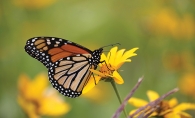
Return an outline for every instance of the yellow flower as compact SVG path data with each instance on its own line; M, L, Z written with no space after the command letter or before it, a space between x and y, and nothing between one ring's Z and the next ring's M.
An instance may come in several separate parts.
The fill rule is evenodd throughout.
M52 116L57 116L65 114L70 110L70 106L61 99L53 88L48 88L48 80L46 75L44 74L40 74L35 77L35 79L31 80L24 74L19 77L18 88L19 91L17 99L19 104L27 115L28 115L29 118L38 118L38 117L43 115Z
M186 75L182 75L184 76L180 79L179 84L179 85L181 92L185 94L186 95L187 95L191 96L195 98L195 83L194 85L195 81L195 74L193 70L190 74L190 72L185 74Z
M107 86L105 84L101 84L93 88L89 91L87 93L80 95L83 97L88 99L94 103L97 104L102 104L108 101L108 99L109 101L111 97L111 93ZM101 91L104 90L104 92Z
M183 111L191 109L191 110L195 110L195 104L189 103L182 103L178 105L178 102L176 98L172 98L172 99L168 101L164 100L159 104L159 108L152 114L150 115L153 116L163 116L165 118L191 118L191 116L185 112L183 112ZM132 97L128 102L134 106L136 107L140 107L144 106L149 103L148 102L144 100ZM147 95L150 101L153 101L159 98L159 97L158 93L157 93L153 91L149 90L148 92L147 90ZM136 111L134 110L129 113L131 114L135 112Z
M125 50L125 49L118 50L118 47L113 47L109 52L107 55L107 57L104 53L101 55L101 59L100 61L104 63L100 63L99 66L100 67L99 71L91 69L91 71L98 75L91 76L91 77L88 83L85 87L83 91L83 93L85 93L90 90L95 86L95 82L96 84L100 81L98 80L107 80L112 78L118 84L123 84L124 82L123 78L120 75L117 70L126 62L131 62L131 59L129 59L130 57L135 56L138 54L134 53L138 48L134 48L130 50L126 51Z
M57 1L55 0L13 0L13 1L16 6L23 7L29 9L38 9L46 7L51 5Z
M192 52L188 51L179 52L173 51L171 51L169 52L164 55L163 62L165 67L170 70L175 71L187 70L188 71L194 70L194 65L193 67L194 60L194 56Z
M147 25L149 31L153 32L151 33L155 33L158 35L166 35L171 36L175 39L181 39L188 40L192 40L194 36L195 28L194 26L195 24L193 15L188 13L178 15L173 9L167 8L161 8L160 10L156 10L154 15L151 16Z

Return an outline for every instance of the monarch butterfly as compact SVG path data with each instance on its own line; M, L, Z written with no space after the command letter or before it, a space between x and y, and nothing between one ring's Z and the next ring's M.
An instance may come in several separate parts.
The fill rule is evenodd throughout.
M71 41L60 38L52 37L35 37L28 40L27 41L25 46L25 50L29 55L43 63L48 69L48 72L49 80L54 88L56 89L62 94L69 97L74 98L80 96L85 85L86 85L92 74L92 72L88 69L96 69L99 63L101 63L100 60L100 55L102 54L103 48L103 47L96 50L92 51L78 44L71 42Z

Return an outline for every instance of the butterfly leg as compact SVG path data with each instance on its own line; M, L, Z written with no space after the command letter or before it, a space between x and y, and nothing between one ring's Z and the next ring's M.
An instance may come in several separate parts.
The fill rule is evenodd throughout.
M94 74L92 72L92 75L94 79L95 85L97 85L97 84Z
M104 63L105 63L106 66L108 70L113 71L115 71L115 69L110 69L112 68L110 64L108 65L105 60L100 62L101 64Z

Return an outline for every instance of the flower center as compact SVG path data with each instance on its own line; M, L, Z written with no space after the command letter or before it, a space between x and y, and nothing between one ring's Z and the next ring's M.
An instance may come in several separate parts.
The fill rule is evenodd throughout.
M112 75L115 70L113 66L109 64L103 64L100 69L99 71L105 75L105 76Z
M169 105L168 101L161 101L159 105L159 108L155 111L157 112L159 116L163 116L168 113L171 112L171 109Z

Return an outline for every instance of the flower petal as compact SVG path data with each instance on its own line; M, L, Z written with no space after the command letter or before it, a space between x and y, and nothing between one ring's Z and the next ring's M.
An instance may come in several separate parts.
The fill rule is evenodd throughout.
M180 118L191 118L193 117L189 114L185 112L180 112L179 114Z
M95 75L94 77L92 75L89 80L88 82L84 88L82 92L82 94L88 93L87 92L93 88L99 81L102 78L100 76L97 76ZM94 77L95 77L95 78Z
M146 113L150 111L148 111L144 112L144 109L143 112L139 112L139 113L135 115L135 118L140 117L140 115L145 115L148 114ZM135 109L131 111L130 110L129 115L131 115L137 111L139 109ZM154 112L149 116L156 116L157 114L158 113Z
M81 97L83 97L89 99L93 102L97 104L102 103L104 103L110 100L111 98L111 94L107 88L108 87L104 85L106 84L100 84L94 87L89 91L88 92L81 95Z
M130 50L125 52L121 59L121 61L124 61L133 56L136 56L138 54L134 53L137 49L140 49L138 48L134 48Z
M70 109L70 108L69 104L68 104L63 101L64 100L60 98L55 91L52 90L54 89L51 89L49 94L51 95L46 95L40 102L39 113L43 115L56 116L63 115L61 114L66 114Z
M178 105L173 109L176 111L180 111L191 110L195 110L195 104L189 103L182 103Z
M23 74L21 75L20 76L18 82L18 88L20 92L24 95L26 91L27 93L28 89L27 91L28 87L28 86L30 82L30 79L27 75Z
M150 101L153 101L159 98L159 96L157 92L150 90L148 90L147 93L147 95Z
M109 63L107 58L105 54L103 52L101 55L101 60L99 61L104 61L108 64ZM99 66L101 67L102 65L100 62Z
M132 97L132 98L129 99L131 100L128 100L129 103L134 106L138 108L144 106L148 104L148 102L144 100L137 98Z
M17 99L17 100L19 104L28 116L30 118L39 118L39 116L36 111L36 105L31 102L30 102L23 97L19 95Z
M114 71L113 74L114 81L118 84L123 84L124 82L124 80L123 79L117 71Z
M116 55L118 47L114 47L114 49L113 47L107 55L108 60L109 58L109 64L113 65L115 61L116 57Z
M167 102L169 102L169 106L172 108L176 106L178 103L177 99L176 98L172 98L172 99Z
M119 64L115 67L117 71L125 62L132 62L130 61L132 60L128 59L124 61L122 61L119 63L117 63Z
M195 73L194 72L192 73L188 73L186 74L180 79L179 84L181 92L187 95L193 96L194 95L195 87L194 82L195 84Z
M26 0L13 0L14 4L17 6L28 9L39 9L50 6L51 5L55 3L57 1L55 0L40 0L42 1L36 0L32 1Z
M133 109L135 110L131 110L129 113L129 115L131 115L137 111L139 109Z
M172 113L169 113L165 115L164 114L164 118L184 118L179 116L181 115L176 114L171 112Z
M47 88L48 84L48 80L46 75L42 73L38 75L37 75L34 80L32 80L28 87L28 90L26 94L27 95L26 97L30 99L39 99L43 92L44 92L45 88Z
M121 59L124 53L125 49L123 49L119 50L116 54L117 59L116 57L115 60L115 61L113 66L117 67L117 65L121 63L122 60Z

